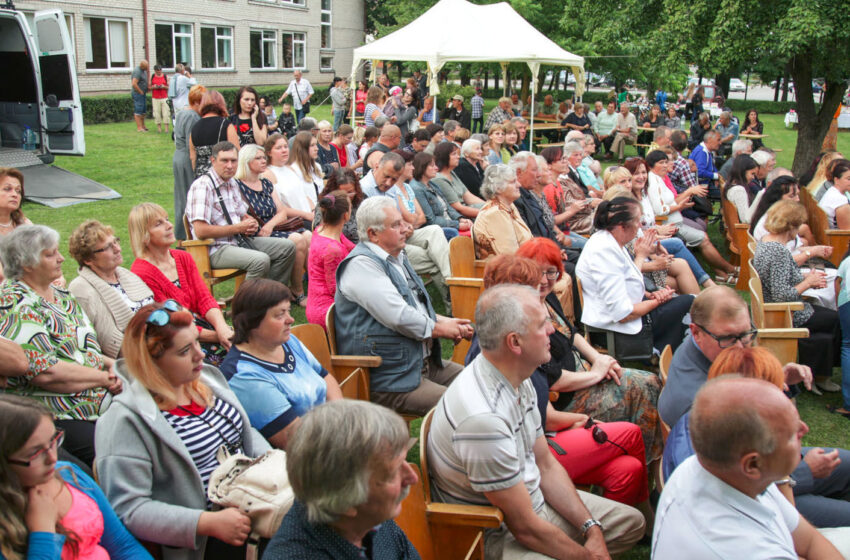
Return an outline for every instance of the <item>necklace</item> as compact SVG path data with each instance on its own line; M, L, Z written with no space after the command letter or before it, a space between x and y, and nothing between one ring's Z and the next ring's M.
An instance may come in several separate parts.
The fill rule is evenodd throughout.
M4 228L8 228L13 227L13 223L10 219L10 221L6 223L0 223L0 227Z

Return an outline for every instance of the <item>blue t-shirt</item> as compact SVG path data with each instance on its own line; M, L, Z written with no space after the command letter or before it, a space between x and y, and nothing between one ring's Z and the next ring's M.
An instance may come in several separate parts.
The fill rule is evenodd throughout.
M326 384L324 378L328 373L317 360L294 335L290 335L289 341L283 344L285 354L283 363L274 363L261 360L250 354L240 351L234 344L227 354L220 368L246 412L252 425L266 438L273 436L312 408L326 401Z
M840 306L850 301L850 278L847 277L850 276L850 257L843 260L840 264L836 275L841 279L841 285L837 300L837 305Z

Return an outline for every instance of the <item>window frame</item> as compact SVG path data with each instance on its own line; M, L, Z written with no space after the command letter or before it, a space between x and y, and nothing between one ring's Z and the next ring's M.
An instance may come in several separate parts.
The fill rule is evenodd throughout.
M233 26L212 24L202 24L199 25L200 30L199 35L201 47L200 65L199 67L201 71L228 71L235 70L235 54L234 50L235 44L235 30ZM209 67L204 67L203 52L203 29L209 29L213 30L213 40L214 46L215 66ZM219 40L229 40L230 62L230 66L219 66ZM230 35L219 35L219 29L226 29L230 30Z
M154 21L154 51L156 51L156 26L162 25L171 27L171 32L172 66L162 66L164 71L174 71L176 64L180 62L176 54L177 50L176 46L178 37L188 38L189 54L187 61L190 67L194 67L194 23L170 21ZM175 25L184 25L189 27L190 31L187 33L175 31Z
M333 0L320 0L320 49L333 49L333 38L332 21L333 23L332 12ZM327 31L327 44L323 44L325 31ZM323 7L326 1L328 5L328 8ZM327 16L327 21L325 21L325 16Z
M83 65L87 73L131 73L134 69L132 26L132 18L82 14L83 22L83 30L84 34L83 43L84 50ZM105 35L107 66L104 68L89 68L87 57L89 53L89 45L91 42L91 33L90 20L97 19L105 21ZM110 35L109 24L112 22L120 23L124 24L126 32L127 66L112 66L112 55L110 47Z
M289 5L293 5L301 7L307 7L306 2L306 0L279 0L281 4Z
M254 71L265 71L276 70L280 67L277 62L278 31L274 29L252 28L249 31L249 70ZM255 67L251 65L251 50L253 47L252 43L253 39L252 37L254 33L260 33L260 52L261 64L265 64L265 50L264 48L266 43L274 43L271 51L275 59L271 66L265 66ZM265 34L271 34L271 40L267 39Z
M301 70L303 71L307 69L307 32L303 31L281 31L281 70L288 71ZM285 36L287 35L291 36L292 60L292 66L287 66L285 52L284 50L286 41ZM302 44L302 64L300 67L296 63L296 43ZM296 35L304 37L296 41Z

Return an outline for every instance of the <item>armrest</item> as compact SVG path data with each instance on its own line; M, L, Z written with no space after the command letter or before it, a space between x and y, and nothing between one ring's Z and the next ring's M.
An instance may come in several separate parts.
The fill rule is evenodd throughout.
M767 303L763 304L763 308L765 312L773 312L789 310L790 311L799 311L804 309L804 302L781 302Z
M477 288L483 288L483 279L481 278L450 277L445 279L445 281L448 286L468 287Z
M758 329L757 338L773 339L796 339L807 338L809 335L809 330L805 328L769 328L765 329Z
M179 242L179 246L184 248L199 247L204 247L212 245L213 240L209 239L195 239L191 240L183 240Z
M475 506L440 503L428 503L425 510L430 523L473 526L485 528L498 528L502 523L504 518L502 512L497 508L490 506Z
M382 362L382 358L379 356L353 355L331 355L331 365L343 367L360 367L371 368L380 366Z

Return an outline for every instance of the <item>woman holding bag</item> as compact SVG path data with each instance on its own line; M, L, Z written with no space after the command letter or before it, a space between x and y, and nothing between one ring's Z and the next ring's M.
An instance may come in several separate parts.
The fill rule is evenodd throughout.
M306 261L310 245L311 232L297 225L288 231L281 231L277 226L288 222L288 213L269 179L262 177L267 167L267 157L262 147L255 144L249 144L239 149L238 168L235 176L243 196L249 207L249 211L258 221L260 228L254 236L288 238L295 244L296 252L291 279L293 302L303 307L307 297L304 292L303 283ZM296 221L302 220L296 217Z
M241 549L251 530L250 518L235 508L212 511L206 495L209 477L218 465L217 452L224 445L231 453L242 452L255 458L269 449L268 443L253 429L243 408L218 369L204 364L192 315L172 300L143 307L127 325L122 352L125 357L115 365L127 385L122 398L114 400L96 429L97 467L100 483L118 515L132 533L141 539L162 545L162 559L167 560L203 560L240 558L245 552Z

